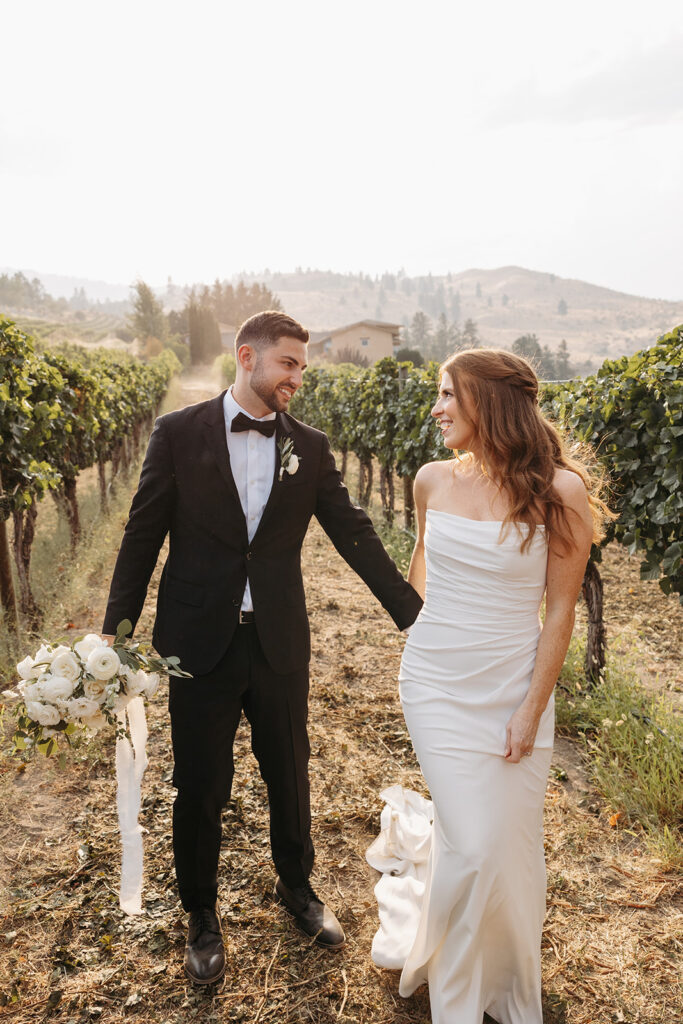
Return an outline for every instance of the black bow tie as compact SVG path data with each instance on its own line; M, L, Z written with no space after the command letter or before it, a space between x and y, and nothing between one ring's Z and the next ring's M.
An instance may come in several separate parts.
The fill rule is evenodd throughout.
M269 420L254 420L240 412L232 419L231 428L231 432L238 432L254 430L266 437L271 437L275 434L276 423L275 419Z

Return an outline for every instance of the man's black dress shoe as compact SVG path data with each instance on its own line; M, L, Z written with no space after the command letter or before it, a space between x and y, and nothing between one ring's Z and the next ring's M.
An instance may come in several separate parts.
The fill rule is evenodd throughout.
M319 898L308 881L303 885L289 889L278 876L275 886L275 892L280 901L293 916L300 927L307 935L314 937L317 943L328 948L341 948L345 942L345 934L335 915Z
M225 956L220 918L216 907L204 907L190 913L188 935L184 962L185 972L192 981L198 984L210 984L219 980L225 972Z

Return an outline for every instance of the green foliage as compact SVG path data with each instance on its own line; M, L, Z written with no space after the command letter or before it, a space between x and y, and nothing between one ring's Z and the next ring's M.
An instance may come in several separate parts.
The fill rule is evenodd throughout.
M632 552L642 552L641 579L658 579L664 593L675 592L683 596L682 538L683 508L683 327L678 327L649 348L631 356L605 362L596 375L583 380L544 387L541 398L544 411L567 428L573 436L592 445L607 468L614 486L613 504L620 517L608 531L606 542L615 537Z
M108 351L88 352L72 345L68 355L59 350L48 350L42 355L37 354L32 339L9 320L0 318L0 470L4 492L2 518L31 505L49 489L76 478L79 472L99 460L107 461L124 438L134 436L155 414L171 377L181 369L176 356L168 349L148 364Z
M395 468L399 475L412 477L423 463L448 456L444 451L429 412L434 403L437 389L438 365L431 362L425 369L418 369L407 363L398 363L394 358L386 358L366 369L350 365L326 369L314 367L307 371L304 384L297 393L291 407L293 414L326 432L334 449L353 452L361 461L375 456L386 470Z
M396 352L396 359L401 362L411 362L414 366L419 367L424 365L424 358L418 349L403 347Z
M557 691L557 723L559 731L580 736L586 745L592 774L600 790L618 816L618 824L642 827L650 843L670 856L677 847L677 860L680 867L683 812L683 791L679 783L683 772L683 723L675 713L668 696L647 691L638 685L635 673L622 655L610 658L600 688L586 690L583 684L582 653L574 640Z
M214 371L218 374L222 387L226 388L235 382L236 376L236 361L235 356L231 353L226 352L216 357L213 366Z

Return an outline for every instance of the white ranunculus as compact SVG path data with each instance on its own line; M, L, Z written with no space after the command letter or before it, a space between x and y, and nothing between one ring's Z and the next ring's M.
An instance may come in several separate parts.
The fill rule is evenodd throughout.
M53 703L70 698L73 692L74 686L73 681L65 676L54 674L39 684L42 696L47 701Z
M28 717L43 726L50 726L58 724L60 720L60 713L57 708L50 704L43 704L37 701L26 701L26 710Z
M108 646L107 641L97 634L90 633L74 644L74 649L85 663L92 651L100 647L104 647Z
M145 672L141 669L135 672L129 669L125 674L125 681L126 691L130 697L141 695L145 690L148 678Z
M41 686L36 679L27 679L18 684L18 689L25 701L35 701L40 699L41 693Z
M291 454L288 461L286 466L286 470L288 474L292 475L298 471L299 465L299 457L295 454Z
M65 718L69 721L75 722L83 718L90 718L99 713L99 706L97 702L84 697L80 697L68 701L66 707Z
M97 679L106 681L112 679L117 673L121 667L121 662L116 652L108 646L94 648L89 655L86 662L86 670Z
M46 670L51 664L53 653L51 648L44 644L38 649L34 659L34 665L36 669L36 675Z
M98 679L86 679L83 683L84 696L90 700L95 701L99 704L103 702L107 688L105 681Z
M78 659L70 649L65 649L58 652L53 658L51 666L52 673L70 679L73 683L80 677L81 668Z
M24 660L16 665L17 671L22 680L27 680L36 677L42 671L41 668L34 668L34 661L29 655Z
M154 672L147 674L147 679L143 694L150 700L156 693L160 683L160 677L159 673Z

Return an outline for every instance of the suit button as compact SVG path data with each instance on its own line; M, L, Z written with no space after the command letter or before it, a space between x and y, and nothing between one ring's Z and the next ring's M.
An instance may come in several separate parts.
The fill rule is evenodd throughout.
M241 600L239 599L234 599L232 602L233 606L236 607L240 607L241 605Z
M252 553L251 551L247 551L246 554L246 558L247 560L251 559L252 555Z

